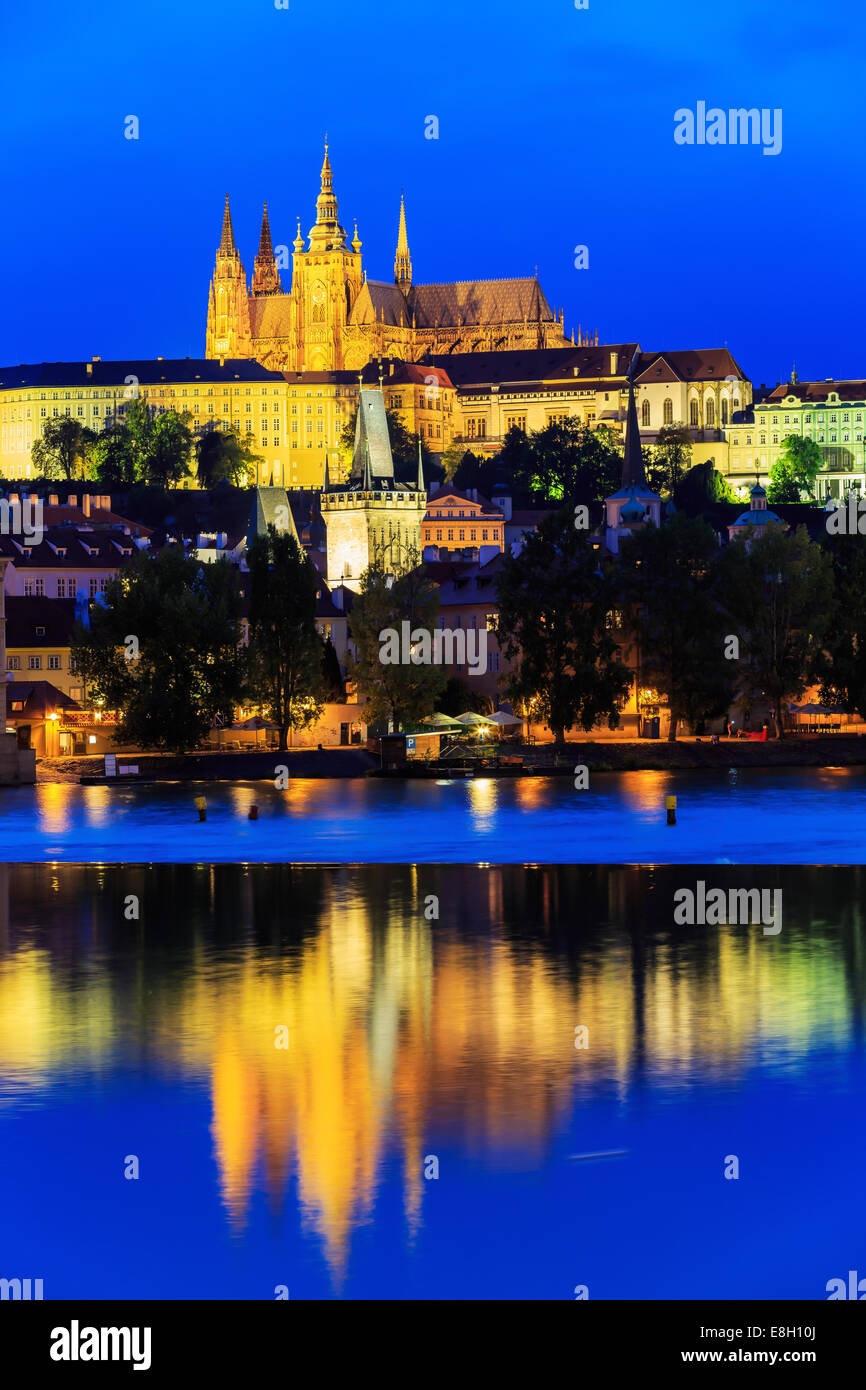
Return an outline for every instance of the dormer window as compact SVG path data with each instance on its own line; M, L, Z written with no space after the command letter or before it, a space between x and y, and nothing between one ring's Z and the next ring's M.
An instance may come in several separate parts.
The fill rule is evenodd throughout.
M35 636L45 636L45 626L37 626L35 629Z

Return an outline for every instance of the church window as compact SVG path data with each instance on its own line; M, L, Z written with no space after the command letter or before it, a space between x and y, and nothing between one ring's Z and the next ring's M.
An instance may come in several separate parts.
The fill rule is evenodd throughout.
M728 403L727 399L723 399L721 403L721 422L723 425L727 425L729 416Z
M690 404L690 424L693 428L698 426L698 403L696 400L692 400Z
M650 427L650 401L645 399L642 404L641 411L641 422L644 427Z
M706 423L708 428L714 428L715 422L715 407L713 399L709 399L706 403Z

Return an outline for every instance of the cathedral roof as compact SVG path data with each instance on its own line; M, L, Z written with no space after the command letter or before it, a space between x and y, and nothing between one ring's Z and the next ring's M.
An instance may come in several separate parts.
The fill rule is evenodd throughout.
M409 327L410 321L405 297L401 289L394 284L367 280L358 295L352 309L349 322L354 325L378 321L390 326Z
M291 326L291 294L275 294L263 296L254 296L249 298L249 307L251 335L254 339L281 338L289 338Z
M536 276L518 279L482 280L413 286L407 295L410 312L414 315L417 328L523 321L553 321L553 315Z

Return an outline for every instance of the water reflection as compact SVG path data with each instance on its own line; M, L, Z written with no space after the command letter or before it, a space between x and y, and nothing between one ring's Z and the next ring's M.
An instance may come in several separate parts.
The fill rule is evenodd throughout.
M372 1219L387 1187L398 1189L409 1240L423 1228L432 1185L424 1180L424 1155L456 1146L466 1161L493 1172L543 1169L556 1136L579 1120L584 1102L610 1090L624 1102L651 1086L655 1094L695 1094L720 1084L730 1092L755 1068L805 1074L812 1052L823 1053L823 1086L852 1049L862 1050L866 977L863 925L864 884L859 871L785 871L786 927L778 939L735 927L700 931L672 927L671 901L683 870L374 866L354 871L287 866L207 867L0 867L0 1115L29 1097L41 1105L61 1104L66 1084L100 1076L161 1077L166 1085L207 1091L213 1155L226 1224L237 1238L249 1228L259 1191L278 1213L291 1192L303 1226L320 1241L336 1283L344 1278L355 1230ZM749 886L749 872L713 868L713 883ZM588 1028L589 1048L573 1045L577 1025ZM125 918L131 895L139 903L138 919Z

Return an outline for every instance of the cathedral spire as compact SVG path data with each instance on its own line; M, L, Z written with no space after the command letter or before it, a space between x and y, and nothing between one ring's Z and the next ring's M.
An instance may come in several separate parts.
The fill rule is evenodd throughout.
M220 249L221 253L234 254L237 250L234 239L232 223L229 202L229 195L226 194Z
M273 248L266 200L264 206L259 249L255 259L252 289L253 296L281 293L281 284Z
M397 248L395 258L395 284L406 290L411 287L412 279L412 270L406 226L404 198L401 190L401 196Z
M332 173L326 136L324 158L320 179L320 193L317 199L316 210L316 221L310 233L311 249L322 250L339 249L345 247L345 232L338 220L338 204L334 194Z

